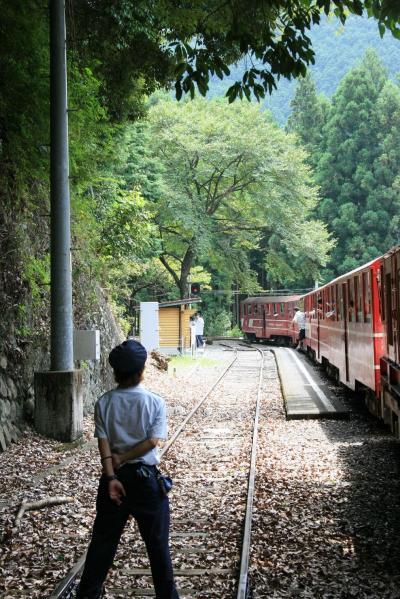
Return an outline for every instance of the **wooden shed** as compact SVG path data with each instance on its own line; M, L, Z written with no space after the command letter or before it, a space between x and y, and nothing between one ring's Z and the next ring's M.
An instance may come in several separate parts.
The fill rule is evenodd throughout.
M200 298L189 298L185 299L159 303L159 343L160 351L164 353L172 353L189 351L191 346L190 339L190 327L189 322L190 318L198 309L197 304L201 303Z

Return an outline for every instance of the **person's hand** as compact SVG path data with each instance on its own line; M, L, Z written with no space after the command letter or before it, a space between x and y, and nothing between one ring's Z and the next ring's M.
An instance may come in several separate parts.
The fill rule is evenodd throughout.
M112 458L112 462L114 470L116 470L121 466L122 462L121 456L118 454L113 453L111 454Z
M110 499L115 502L118 506L122 504L122 498L126 495L124 487L120 481L116 479L109 481L109 487L108 487Z

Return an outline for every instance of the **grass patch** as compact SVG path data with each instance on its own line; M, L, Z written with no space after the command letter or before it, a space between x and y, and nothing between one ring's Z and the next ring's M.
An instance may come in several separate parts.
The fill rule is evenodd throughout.
M187 368L191 368L198 363L201 367L214 366L222 363L224 361L204 356L194 358L188 355L183 356L174 356L169 363L169 368L183 369Z

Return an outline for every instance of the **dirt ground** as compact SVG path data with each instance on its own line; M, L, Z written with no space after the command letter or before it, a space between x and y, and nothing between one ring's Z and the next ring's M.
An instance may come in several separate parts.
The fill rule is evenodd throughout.
M400 444L351 398L342 397L351 410L349 421L285 421L281 393L273 356L269 354L267 360L268 369L263 396L251 563L251 580L254 599L286 597L324 598L400 598L400 532L399 499ZM0 547L0 598L24 597L45 599L87 546L94 515L94 503L100 466L96 446L92 441L92 417L85 418L85 445L72 446L44 439L28 428L21 439L0 457L0 523L3 538ZM146 385L167 399L170 433L179 424L229 360L231 354L222 348L208 347L199 360L184 360L168 373L160 372L150 365L147 369ZM16 513L23 498L33 501L57 495L72 497L73 502L25 513L18 530L12 531Z

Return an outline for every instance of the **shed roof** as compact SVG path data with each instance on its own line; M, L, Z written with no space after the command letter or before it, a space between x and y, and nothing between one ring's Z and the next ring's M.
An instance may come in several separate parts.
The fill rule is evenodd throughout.
M159 304L159 308L167 307L171 307L189 304L201 303L202 300L199 298L195 298L191 297L193 298L186 298L177 300L173 300L165 302L160 302Z

